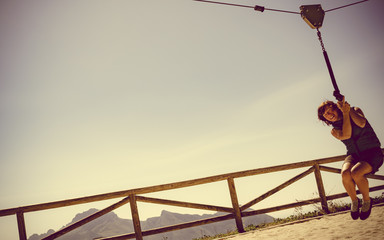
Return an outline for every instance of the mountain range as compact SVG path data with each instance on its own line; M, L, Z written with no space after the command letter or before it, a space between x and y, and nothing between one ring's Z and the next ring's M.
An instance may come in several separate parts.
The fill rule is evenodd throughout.
M109 237L134 232L132 220L119 218L115 213L111 212L97 219L86 224L81 227L62 236L56 239L63 240L89 240L101 237ZM144 240L190 240L204 236L211 236L237 229L234 220L227 220L220 222L214 223L165 233L144 237ZM200 215L182 214L170 212L163 210L160 217L149 218L145 221L141 221L141 226L143 230L155 228L204 219L223 215L223 213L207 214ZM251 224L256 225L273 221L273 217L266 214L259 215L243 218L244 227ZM67 226L72 224L98 211L97 209L93 208L81 213L77 214ZM29 240L39 240L51 234L55 231L51 229L47 233L41 234L34 234L27 239Z

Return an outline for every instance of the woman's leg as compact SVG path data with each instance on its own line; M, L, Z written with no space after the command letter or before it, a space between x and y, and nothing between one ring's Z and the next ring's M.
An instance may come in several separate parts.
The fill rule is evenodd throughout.
M356 185L354 180L352 177L351 171L354 166L351 162L345 162L342 167L341 175L343 184L346 191L350 197L352 201L356 201L357 200L356 189Z
M351 172L352 177L356 183L360 191L363 196L363 203L361 208L360 219L363 220L367 219L370 215L372 206L372 202L369 196L369 184L367 178L364 176L372 171L372 168L370 164L366 162L359 162L354 166L352 167Z
M370 164L366 162L358 162L358 163L354 165L351 169L351 176L358 187L363 197L363 200L368 201L370 200L369 193L369 183L365 175L371 172L372 172L372 168Z

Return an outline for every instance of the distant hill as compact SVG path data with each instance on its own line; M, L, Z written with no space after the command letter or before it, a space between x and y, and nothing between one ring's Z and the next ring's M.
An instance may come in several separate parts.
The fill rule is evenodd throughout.
M100 237L107 237L134 232L132 220L119 218L115 213L111 212L81 227L58 238L60 240L88 240ZM221 222L215 223L185 229L146 237L144 237L144 240L161 240L165 239L170 240L188 240L206 235L215 235L221 233L225 233L236 228L234 219ZM141 226L143 230L155 228L203 219L223 215L222 213L195 215L174 213L162 210L161 216L150 218L145 221L141 221ZM254 225L274 221L271 216L264 214L243 218L244 226L252 224ZM76 215L68 225L72 224L98 211L97 209L92 208L85 212ZM41 235L35 234L28 238L28 240L38 240L53 233L55 231L51 229L46 233Z

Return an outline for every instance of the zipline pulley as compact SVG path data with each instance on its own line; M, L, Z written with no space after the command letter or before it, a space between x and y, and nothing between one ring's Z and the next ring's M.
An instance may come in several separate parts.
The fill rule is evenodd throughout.
M301 13L300 11L301 16L306 23L313 29L317 29L321 27L324 19L325 12L322 8L320 4L316 4L318 5L304 5L300 6Z
M328 69L334 90L333 95L338 101L342 101L344 96L341 94L337 84L327 52L326 52L319 28L321 29L324 18L325 12L322 8L320 4L316 5L304 5L300 7L301 13L301 15L303 19L312 29L316 29L317 31L318 38L320 42L323 53L324 58Z

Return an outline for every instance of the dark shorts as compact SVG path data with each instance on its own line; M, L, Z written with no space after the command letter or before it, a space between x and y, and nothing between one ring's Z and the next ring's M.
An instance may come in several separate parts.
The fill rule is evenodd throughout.
M348 155L344 161L344 163L348 162L354 165L355 164L362 161L369 163L373 169L371 173L373 173L377 172L383 163L383 154L381 148L373 148L361 152L358 154L354 154Z

